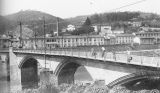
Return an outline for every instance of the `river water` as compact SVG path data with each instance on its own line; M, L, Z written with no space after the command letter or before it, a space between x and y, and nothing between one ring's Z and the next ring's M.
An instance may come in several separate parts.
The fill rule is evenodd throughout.
M5 93L9 92L9 88L10 90L9 86L10 88L9 82L7 78L7 72L8 74L7 69L7 64L5 62L1 61L0 62L0 93L3 92L1 93Z

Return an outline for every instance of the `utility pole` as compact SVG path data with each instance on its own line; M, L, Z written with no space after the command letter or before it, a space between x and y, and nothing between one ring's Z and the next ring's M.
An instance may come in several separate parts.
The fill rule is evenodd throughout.
M59 18L57 16L57 36L59 36Z
M22 49L22 22L20 20L20 38L19 36L20 42L20 46Z
M44 53L45 51L44 55L45 67L46 70L46 37L45 24L45 17L43 17L43 26L44 30L43 28L44 32Z
M36 30L34 26L36 25L33 24L34 29L35 41L35 48L37 48L36 41L36 37L37 33L36 35Z

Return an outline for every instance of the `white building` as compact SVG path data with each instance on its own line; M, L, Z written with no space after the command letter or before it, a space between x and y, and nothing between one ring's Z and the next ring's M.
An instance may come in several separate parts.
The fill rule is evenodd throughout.
M101 26L100 30L100 32L101 30L100 35L107 35L112 34L111 27L112 26Z
M113 34L123 34L124 32L124 30L120 29L118 30L112 30Z
M118 34L117 33L116 38L115 44L131 44L132 43L135 36L132 34Z
M74 31L75 30L75 26L73 25L68 25L67 28L68 31Z
M136 33L136 36L140 37L142 45L143 44L160 44L160 32L152 31L150 32L148 32Z

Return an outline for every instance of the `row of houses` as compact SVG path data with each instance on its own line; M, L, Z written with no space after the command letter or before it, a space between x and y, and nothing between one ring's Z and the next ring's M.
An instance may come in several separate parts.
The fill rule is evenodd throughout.
M75 36L63 36L49 37L44 40L44 38L42 37L34 38L23 40L24 44L24 48L44 48L46 46L47 49L50 49L58 47L69 47L86 46L95 46L106 45L110 45L127 44L132 44L135 37L139 37L140 39L141 44L160 44L160 31L159 33L155 32L154 34L148 33L136 33L136 35L130 34L118 34L114 36L107 36L95 35L91 35ZM151 36L152 34L156 36L152 36ZM155 35L159 35L157 36Z
M0 38L0 46L1 48L5 48L11 46L17 47L22 44L23 48L33 48L38 49L46 47L48 49L50 49L58 47L62 48L63 47L69 47L86 46L91 46L108 45L126 44L132 44L135 37L139 37L140 39L141 44L160 44L160 32L144 32L142 33L135 33L135 35L133 34L126 34L108 35L91 35L73 36L62 36L48 37L44 39L44 37L40 37L27 39L23 39L20 45L20 42L15 41L11 43L9 39L10 38Z
M160 44L160 32L154 31L150 32L146 32L136 33L136 36L139 37L140 37L141 43L144 44Z

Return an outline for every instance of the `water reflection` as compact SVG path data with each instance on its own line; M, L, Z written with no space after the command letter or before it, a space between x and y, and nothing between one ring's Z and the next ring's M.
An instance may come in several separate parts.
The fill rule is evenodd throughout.
M131 90L135 90L135 91L144 89L149 90L157 89L160 90L160 77L156 78L158 77L154 77L152 78L145 78L132 81L127 83L122 86L124 86L128 89Z
M8 78L7 65L5 62L1 61L0 62L0 90L2 93L6 93L9 92L10 87L9 82L7 76Z

